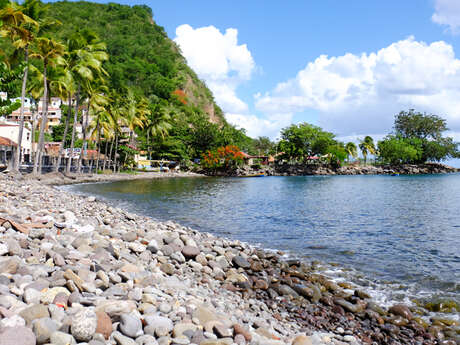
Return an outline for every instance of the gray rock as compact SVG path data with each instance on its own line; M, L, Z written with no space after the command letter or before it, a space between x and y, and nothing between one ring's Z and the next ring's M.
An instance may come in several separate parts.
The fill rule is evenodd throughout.
M233 257L232 262L236 267L240 267L245 269L250 268L250 263L243 257L239 255Z
M136 232L132 231L127 231L129 232L125 232L122 236L123 241L128 242L132 242L136 240L137 239L137 235Z
M36 345L36 339L34 334L32 330L26 327L22 326L23 327L8 327L0 330L0 345Z
M54 321L50 318L40 318L42 319L37 319L33 324L33 331L35 335L37 344L39 345L44 344L49 342L51 334L57 331L58 330L58 326L55 321Z
M52 343L54 345L61 345L76 344L76 342L73 336L69 334L62 332L59 331L52 333L50 337L50 343Z
M91 309L87 308L83 309L76 313L72 319L71 326L71 333L77 341L86 342L91 340L96 331L97 325L97 318L96 313Z
M138 336L142 335L142 324L140 319L136 316L132 314L122 314L120 317L120 322L119 327L121 332L125 335L132 338L136 338Z
M200 250L197 247L193 246L187 245L182 249L182 253L184 257L188 260L189 259L193 259L198 255L200 254Z
M112 336L113 336L113 338L116 342L119 345L138 345L134 340L130 338L125 336L118 332L114 332Z
M23 310L20 314L21 317L23 317L27 324L31 324L33 320L37 319L42 318L50 317L50 315L47 307L41 304L37 304L27 308Z

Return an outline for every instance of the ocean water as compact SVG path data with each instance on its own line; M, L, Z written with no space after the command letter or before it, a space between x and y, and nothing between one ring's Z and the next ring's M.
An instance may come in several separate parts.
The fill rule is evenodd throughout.
M224 237L242 240L264 248L282 250L288 255L322 262L326 274L337 280L351 281L371 293L380 303L388 305L397 301L424 303L437 298L454 300L460 305L460 174L444 175L396 176L323 176L244 178L180 178L77 185L64 187L75 192L99 196L118 206L162 220L173 220L190 227ZM452 313L453 317L458 319L460 313Z

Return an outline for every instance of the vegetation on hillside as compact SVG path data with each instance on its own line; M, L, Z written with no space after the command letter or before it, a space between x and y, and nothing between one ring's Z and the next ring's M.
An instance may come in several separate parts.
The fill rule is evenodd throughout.
M69 100L59 130L61 135L53 135L54 140L62 139L61 153L63 148L87 147L96 141L98 152L116 161L117 152L123 163L127 163L135 151L146 151L151 158L162 158L182 161L200 157L203 152L227 145L236 145L245 151L253 151L252 140L244 132L227 123L220 108L215 104L212 94L206 86L187 65L178 48L167 36L163 29L153 21L151 9L146 6L133 6L64 1L45 5L39 0L26 0L20 5L14 2L4 1L0 13L2 39L0 43L4 59L3 65L12 73L19 68L23 78L9 81L9 97L20 97L22 105L26 96L37 100L43 97L48 101L50 97L57 96L64 100ZM42 124L35 161L35 172L39 169L40 158L45 137ZM83 139L79 141L75 131L78 124L82 125ZM46 108L42 120L46 123ZM78 171L82 162L81 157L78 161ZM70 172L70 159L66 170Z

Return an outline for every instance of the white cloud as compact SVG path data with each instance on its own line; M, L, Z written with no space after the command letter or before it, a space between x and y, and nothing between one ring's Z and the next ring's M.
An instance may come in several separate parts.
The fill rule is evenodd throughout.
M255 95L257 109L269 113L281 113L290 114L307 110L317 112L321 126L342 136L353 135L364 135L370 133L386 133L391 130L395 113L412 107L419 111L435 113L447 119L449 127L456 131L460 130L460 60L456 59L452 46L442 41L429 44L417 41L412 37L392 44L374 53L357 55L350 54L334 57L322 55L299 72L296 77L285 82L278 84L274 90L263 95Z
M188 24L180 25L176 30L176 37L174 40L179 46L190 67L196 72L201 79L204 79L214 95L218 104L227 112L243 112L247 111L247 106L236 94L236 89L241 83L250 79L255 69L255 63L250 52L245 44L238 44L238 30L231 28L222 33L214 26L203 27L194 29Z
M432 16L432 21L438 24L448 26L452 33L460 33L460 1L456 0L435 0L435 12Z
M267 136L272 139L276 139L279 133L280 129L287 126L291 124L292 120L292 114L273 114L270 116L265 118L261 118L254 115L249 115L235 114L227 113L226 117L229 123L236 125L238 127L246 129L249 136L254 138L260 136Z

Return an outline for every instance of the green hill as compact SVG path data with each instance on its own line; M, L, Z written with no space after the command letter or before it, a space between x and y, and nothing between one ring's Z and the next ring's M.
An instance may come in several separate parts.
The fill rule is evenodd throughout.
M151 9L145 5L139 6L132 6L116 4L99 4L87 2L71 2L63 1L49 4L48 16L58 20L64 24L52 35L63 40L69 35L79 29L87 28L95 32L107 45L110 58L105 67L110 76L110 87L117 89L121 89L126 86L132 88L136 93L147 97L151 102L160 98L170 101L174 92L185 92L185 103L195 111L206 113L211 122L219 124L225 124L225 119L222 111L215 103L211 92L207 87L187 65L176 44L168 38L163 28L154 22Z

